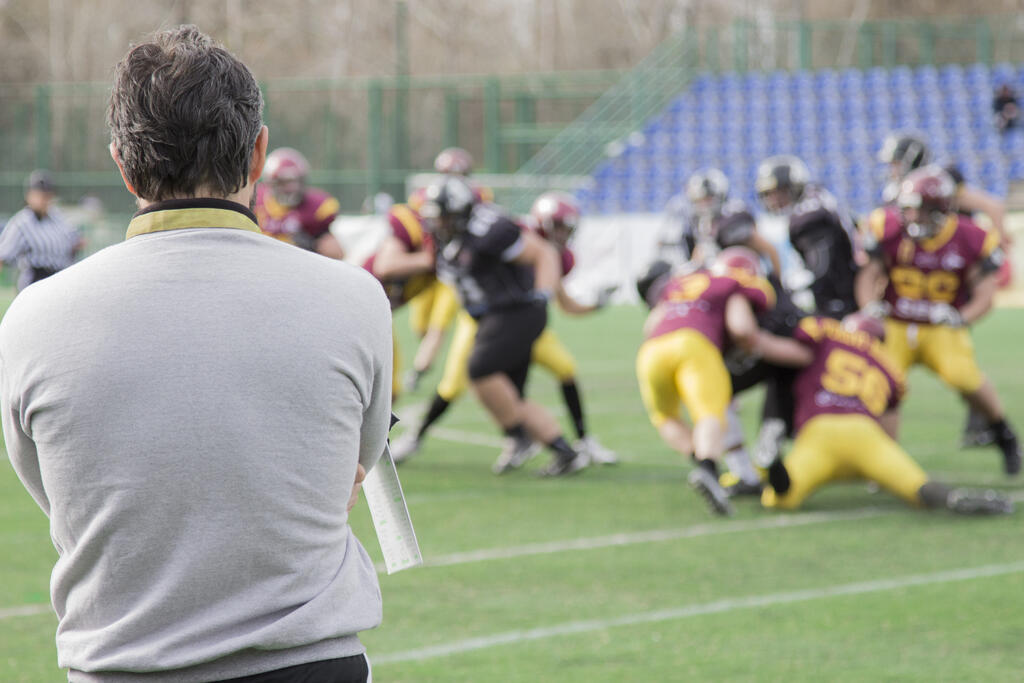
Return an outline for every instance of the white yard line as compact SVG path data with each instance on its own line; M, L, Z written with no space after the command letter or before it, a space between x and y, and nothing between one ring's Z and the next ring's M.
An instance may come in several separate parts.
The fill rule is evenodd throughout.
M731 522L708 522L680 528L621 533L595 537L589 537L461 552L424 558L424 567L442 567L496 560L508 560L522 557L660 542L732 533L804 526L837 521L855 520L892 514L896 509L868 507L849 511L812 513L781 514L757 519Z
M53 613L51 606L48 604L31 604L7 608L0 608L0 620L16 617L27 616L32 616L47 613Z
M888 578L802 590L724 599L711 602L593 620L568 622L534 629L512 631L420 648L382 654L372 657L373 664L378 665L410 661L421 661L504 645L604 630L610 628L684 619L692 617L838 597L880 592L918 586L956 582L1024 572L1024 562L1015 562Z

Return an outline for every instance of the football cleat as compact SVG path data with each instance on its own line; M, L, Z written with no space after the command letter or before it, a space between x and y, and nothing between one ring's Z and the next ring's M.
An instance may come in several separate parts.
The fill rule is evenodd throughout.
M1002 452L1004 460L1004 470L1007 475L1012 476L1019 474L1022 461L1020 445L1015 436L1010 439L1004 440L1000 440L999 447Z
M504 446L498 457L492 466L492 473L500 475L510 470L520 468L540 451L542 445L528 438L524 439L506 438Z
M945 506L954 513L968 515L999 515L1012 514L1014 510L1013 502L1003 495L991 489L980 491L971 491L966 489L958 488L949 492Z
M714 475L702 467L698 466L689 473L688 480L689 485L700 494L705 500L713 513L722 516L730 516L734 513L734 509L725 490L720 484Z
M618 464L619 460L618 456L614 452L600 444L594 436L587 436L578 440L574 445L575 450L584 452L589 456L591 463L595 464L610 465Z
M571 475L587 467L590 463L590 457L585 451L577 451L575 457L564 457L556 454L548 465L538 471L538 475L544 477L555 477Z
M407 431L395 440L390 446L391 455L395 465L400 464L410 459L420 451L422 445L422 441L415 431Z

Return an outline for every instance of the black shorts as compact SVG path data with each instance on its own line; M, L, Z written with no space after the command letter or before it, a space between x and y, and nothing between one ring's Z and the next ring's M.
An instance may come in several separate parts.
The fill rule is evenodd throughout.
M360 654L347 657L313 662L242 677L229 679L220 683L365 683L369 675L369 668L365 655Z
M547 322L547 309L545 303L530 303L522 306L494 311L486 314L478 319L478 327L473 350L469 360L469 375L471 380L476 380L498 373L507 375L522 396L530 363L533 344L543 331Z

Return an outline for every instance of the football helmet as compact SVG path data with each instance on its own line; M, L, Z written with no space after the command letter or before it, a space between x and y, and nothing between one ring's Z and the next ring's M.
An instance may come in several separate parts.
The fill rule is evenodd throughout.
M723 172L716 168L708 168L696 172L688 179L685 188L686 197L698 212L716 213L726 201L729 191L729 182Z
M473 159L469 152L462 148L456 147L451 147L443 150L436 157L434 163L434 168L438 173L460 175L467 176L473 171Z
M905 132L892 132L887 135L877 156L879 161L889 165L891 174L895 180L899 180L915 169L929 163L931 155L927 145L923 138L917 134Z
M765 271L759 256L755 251L743 246L733 246L722 250L717 257L713 266L712 270L718 274L723 274L731 270L740 270L753 277L764 277Z
M763 160L756 170L755 188L762 203L768 211L779 212L790 206L800 198L806 186L810 181L810 173L805 163L794 155L776 155Z
M928 165L913 171L901 182L896 201L901 213L906 234L914 240L926 239L938 233L956 208L957 187L955 181L944 169L937 165Z
M439 238L442 242L446 242L465 229L474 206L479 202L478 195L463 177L449 175L434 182L424 189L423 200L418 209L425 228Z
M885 336L885 329L883 321L879 318L864 312L858 312L847 314L842 320L841 324L844 330L851 332L859 331L864 332L876 339L880 340L884 340Z
M298 151L292 148L283 147L274 150L267 157L262 176L267 183L275 200L284 206L291 207L297 206L301 203L304 193L306 181L310 170L310 166L306 158Z
M531 207L530 214L536 223L543 236L554 241L564 247L579 224L580 212L577 202L573 196L564 192L553 191L544 193L537 198Z

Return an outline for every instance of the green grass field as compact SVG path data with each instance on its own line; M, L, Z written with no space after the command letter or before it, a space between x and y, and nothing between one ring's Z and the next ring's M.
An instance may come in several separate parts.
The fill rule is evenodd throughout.
M967 519L915 511L858 483L831 487L814 496L803 511L786 515L762 511L754 500L740 500L734 519L714 519L685 482L689 465L663 447L643 413L632 370L643 314L639 309L617 308L583 319L556 318L554 325L577 355L591 431L623 457L621 465L590 470L568 480L542 481L531 475L547 455L520 471L497 478L489 472L499 441L495 430L468 396L450 412L424 452L400 471L427 566L380 578L386 608L383 626L364 635L378 681L685 681L694 680L905 681L1019 680L1024 674L1024 547L1021 512L1010 518ZM48 577L54 556L45 520L7 465L0 466L0 681L59 681L65 675L55 666L54 617L46 610ZM965 412L958 399L924 371L914 371L904 414L904 445L929 471L947 482L996 487L1021 495L1024 484L1004 479L995 449L960 451L956 445ZM1024 367L1017 335L1024 329L1024 311L995 312L974 331L979 358L999 389L1016 424L1024 427ZM563 414L555 383L539 372L531 379L530 394ZM372 555L380 556L364 504L353 513L353 525ZM399 412L413 416L429 397L436 372L399 405ZM755 393L742 399L749 434L760 398ZM414 351L403 318L399 318L407 360Z

